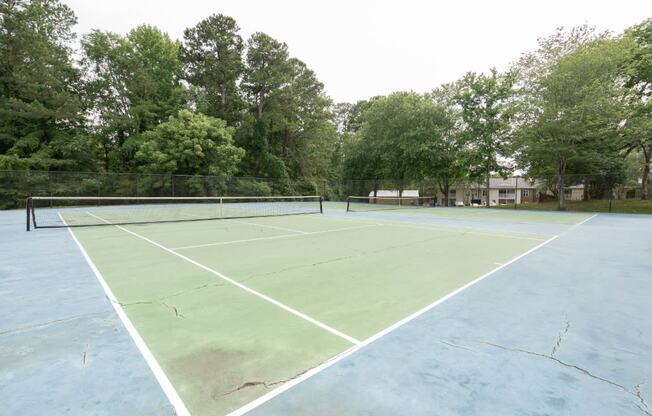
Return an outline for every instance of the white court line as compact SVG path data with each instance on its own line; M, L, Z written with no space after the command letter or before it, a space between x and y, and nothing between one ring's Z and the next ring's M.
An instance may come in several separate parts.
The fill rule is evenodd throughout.
M369 225L348 227L311 232L306 232L302 234L287 234L265 237L261 237L248 239L224 241L225 242L218 242L195 245L185 246L172 248L172 250L179 250L195 248L199 248L213 246L228 245L238 243L257 241L269 240L293 237L299 237L305 235L313 235L352 230L379 226L382 224L371 224Z
M580 226L598 216L597 212L596 214L594 214L580 222L575 224L566 230L559 234L559 235L563 235Z
M71 236L102 287L107 297L117 314L126 329L150 368L163 391L173 407L177 416L190 416L190 413L164 372L124 311L121 305L111 290L101 274L69 226L68 231ZM67 224L59 212L58 214L65 226Z
M346 351L334 357L330 360L312 369L301 376L286 383L242 407L228 414L228 416L239 416L243 415L296 385L304 381L329 367L354 353L364 347L372 343L437 306L484 279L542 247L555 240L559 236L554 236L522 254L481 276L412 314L381 331L370 337Z
M329 326L268 296L254 290L230 278L219 272L185 256L150 239L127 229L119 225L113 224L109 221L87 211L86 213L108 224L114 225L117 228L136 237L148 242L160 248L165 251L178 257L248 292L272 304L329 332L355 345L360 344L360 341Z
M574 229L595 217L597 213L581 222L574 225L563 233L552 237L522 254L505 263L450 293L444 297L421 309L372 336L364 340L360 343L345 351L298 377L284 384L242 407L228 414L227 416L241 416L293 387L310 378L361 349L432 309L442 303L497 272L555 240L560 236Z
M257 226L267 228L275 229L292 232L300 234L307 234L307 232L300 230L283 227L256 223L239 220L233 219L225 219L225 221L229 221L243 224ZM183 214L191 217L200 219L206 217L202 216L196 215L189 213Z

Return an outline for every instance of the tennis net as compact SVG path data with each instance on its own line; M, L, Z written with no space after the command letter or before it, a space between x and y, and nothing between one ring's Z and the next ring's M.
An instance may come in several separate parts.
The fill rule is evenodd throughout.
M359 212L383 210L408 209L413 208L434 207L436 202L435 197L419 197L415 196L403 197L386 196L382 197L373 197L349 196L347 199L347 212Z
M120 225L146 223L192 221L220 219L247 218L305 214L322 213L322 198L318 196L229 197L51 197L35 196L27 199L27 230L38 228L71 227L105 225Z

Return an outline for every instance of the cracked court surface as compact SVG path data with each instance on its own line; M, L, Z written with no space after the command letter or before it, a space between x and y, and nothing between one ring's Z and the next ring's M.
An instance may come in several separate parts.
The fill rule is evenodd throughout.
M14 239L3 242L1 293L8 295L3 316L12 316L0 330L0 399L11 412L23 414L169 414L181 403L192 414L344 414L644 414L649 414L652 338L650 296L652 288L652 220L644 216L602 215L589 219L585 214L499 213L456 209L433 211L433 215L401 211L347 214L333 203L324 215L206 222L75 229L74 233L113 294L112 306L67 230L42 230L28 234L20 231L19 213L3 213L1 225ZM122 311L142 343L139 348L116 311ZM154 369L143 357L143 345L155 361ZM492 271L487 277L458 293L454 292ZM15 255L17 246L36 257ZM36 403L33 397L46 397L45 403Z

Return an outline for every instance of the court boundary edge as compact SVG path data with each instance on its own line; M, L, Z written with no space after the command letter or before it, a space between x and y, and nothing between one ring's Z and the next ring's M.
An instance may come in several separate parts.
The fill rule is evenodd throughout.
M104 291L113 308L141 354L145 360L164 393L173 407L176 415L181 416L190 416L190 413L177 392L154 356L140 335L106 282L101 273L71 229L73 228L68 227L69 234L76 244ZM63 222L65 225L65 220L58 214Z
M321 372L347 357L358 351L425 313L442 303L513 263L543 247L555 240L559 237L571 231L598 216L597 213L575 224L574 224L562 233L551 237L543 242L505 263L493 269L461 287L432 303L417 311L379 332L364 340L359 344L352 347L336 355L330 359L300 376L282 385L277 388L228 414L226 416L242 416L260 406L275 397Z

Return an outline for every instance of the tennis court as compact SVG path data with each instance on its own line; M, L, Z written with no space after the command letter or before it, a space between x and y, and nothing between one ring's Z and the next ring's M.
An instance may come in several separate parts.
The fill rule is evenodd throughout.
M560 234L574 231L595 217L590 214L537 213L477 209L433 208L347 211L344 203L324 203L314 200L280 200L271 205L259 200L215 207L215 201L162 201L157 205L126 206L122 200L116 206L50 207L35 213L41 225L80 225L60 230L37 230L29 234L32 239L48 233L72 237L140 353L176 413L197 415L242 414L253 409L264 415L267 401L296 384L310 383L314 375L356 353L467 288L514 265L557 239ZM209 220L218 208L221 220ZM290 411L285 407L269 414L283 414ZM305 408L293 414L311 414Z

